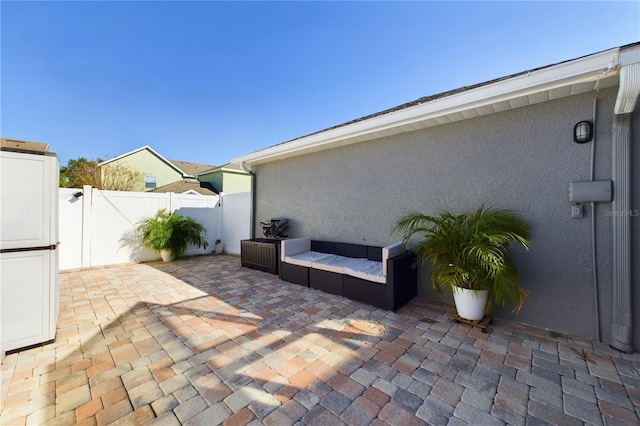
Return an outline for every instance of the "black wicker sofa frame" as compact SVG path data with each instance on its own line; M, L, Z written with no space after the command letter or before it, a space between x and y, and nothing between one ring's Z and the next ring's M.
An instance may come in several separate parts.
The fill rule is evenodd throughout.
M417 272L412 266L416 256L399 243L384 247L312 240L308 238L282 240L280 256L280 278L285 281L321 290L325 292L342 296L393 312L417 295Z

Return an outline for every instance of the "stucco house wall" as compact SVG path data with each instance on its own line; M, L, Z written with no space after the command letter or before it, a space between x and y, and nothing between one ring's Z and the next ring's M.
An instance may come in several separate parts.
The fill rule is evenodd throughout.
M571 218L568 188L571 181L589 180L591 148L595 143L595 179L611 180L611 150L613 110L617 88L615 87L416 131L256 165L256 224L271 217L281 216L290 218L290 236L379 245L397 241L399 237L390 235L395 219L408 209L436 215L442 208L456 212L477 208L480 204L516 210L529 222L532 228L531 251L516 251L514 256L521 275L521 283L532 295L516 318L508 309L497 310L497 315L587 338L596 338L596 329L591 261L591 210L585 207L585 218ZM611 312L612 256L611 203L597 203L595 211L602 342L609 340ZM594 142L579 146L571 140L574 123L592 118L595 97L597 101L596 137ZM430 288L427 269L420 272L420 295L452 302L449 296L436 294ZM633 218L633 248L637 254L640 246L639 218ZM640 115L637 110L632 117L634 139L638 140ZM640 202L640 184L633 188L633 206ZM634 348L640 348L640 326L634 329ZM640 291L634 294L635 312L640 312ZM632 182L640 182L637 166L633 171ZM640 277L640 266L635 262L633 274ZM634 150L632 163L638 164L638 150Z

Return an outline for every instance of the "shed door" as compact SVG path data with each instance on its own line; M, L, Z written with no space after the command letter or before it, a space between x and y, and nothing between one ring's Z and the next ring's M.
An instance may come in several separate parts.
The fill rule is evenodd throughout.
M50 246L56 243L56 228L57 212L51 210L55 205L52 199L52 187L57 188L58 181L52 182L57 171L55 157L0 151L0 204L2 208L0 218L0 224L2 232L1 249L14 249Z

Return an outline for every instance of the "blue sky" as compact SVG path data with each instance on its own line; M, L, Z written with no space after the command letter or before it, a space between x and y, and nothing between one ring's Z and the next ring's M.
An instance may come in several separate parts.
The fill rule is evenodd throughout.
M111 158L148 144L166 158L221 165L236 157L425 96L601 51L640 40L640 2L134 2L0 2L1 31L0 74L1 93L0 130L2 137L48 142L63 165L71 158Z

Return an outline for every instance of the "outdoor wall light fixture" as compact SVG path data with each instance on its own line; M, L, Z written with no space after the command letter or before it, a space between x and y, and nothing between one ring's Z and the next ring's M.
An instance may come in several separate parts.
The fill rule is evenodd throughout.
M589 121L582 121L577 123L574 127L573 132L573 139L575 143L582 144L586 143L591 141L593 137L593 124Z
M73 203L79 200L79 198L83 196L83 193L80 191L76 191L78 192L73 193L71 198L68 201L71 203Z

